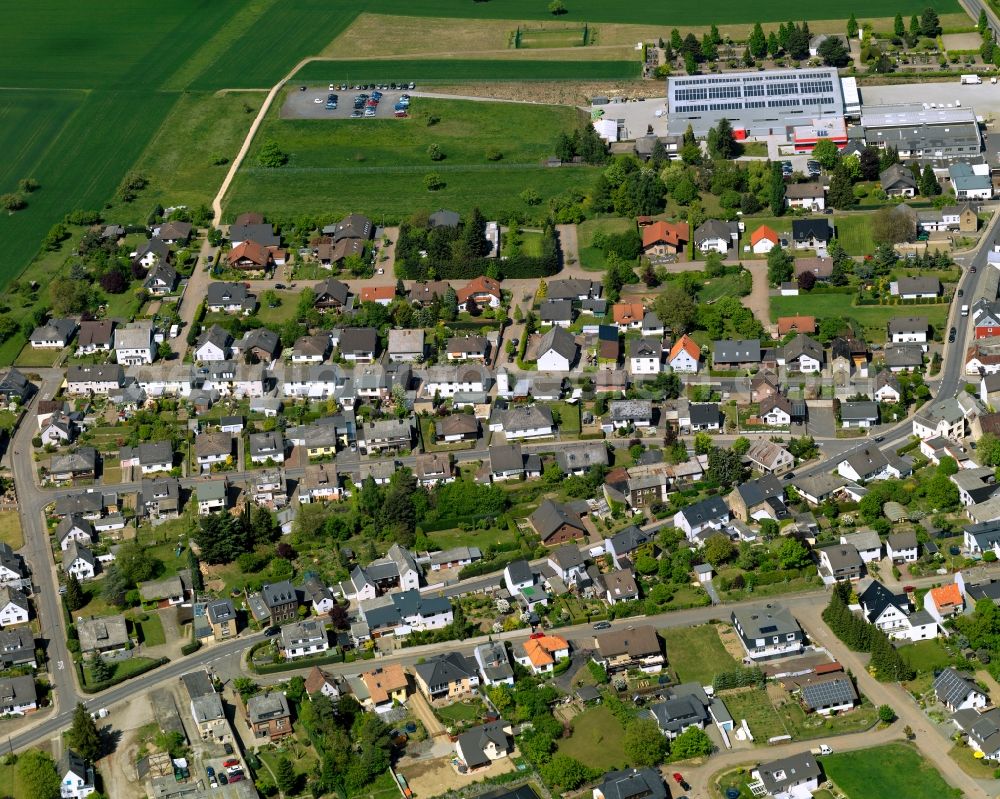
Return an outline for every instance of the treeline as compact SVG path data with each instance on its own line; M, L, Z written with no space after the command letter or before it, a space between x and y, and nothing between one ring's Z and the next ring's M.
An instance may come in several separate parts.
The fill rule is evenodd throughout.
M879 629L851 611L848 605L850 586L844 583L838 583L834 588L830 601L822 616L831 631L853 651L869 652L871 656L868 668L878 680L886 682L911 680L915 677L915 673L904 661L888 637Z

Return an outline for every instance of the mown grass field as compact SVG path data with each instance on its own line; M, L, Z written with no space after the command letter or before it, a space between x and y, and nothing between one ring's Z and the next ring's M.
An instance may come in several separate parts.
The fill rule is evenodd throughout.
M680 683L695 681L702 685L711 685L716 674L733 669L738 665L723 645L715 625L708 624L687 628L669 628L660 631L664 639L670 663Z
M730 0L719 0L710 4L696 5L673 2L652 5L611 3L606 0L575 0L566 3L568 14L559 18L562 22L579 21L654 24L673 26L698 25L722 22L732 23L800 19L804 8L790 0L773 0L762 6ZM364 9L374 13L466 18L553 19L545 3L534 0L506 0L502 3L469 3L464 0L369 0ZM871 17L893 16L898 12L908 15L921 12L926 6L925 0L904 0L900 3L889 0L875 0L864 8L865 15ZM808 8L808 17L818 19L846 18L851 12L833 4ZM934 5L939 14L957 10L957 3L951 0Z
M944 781L938 771L925 761L913 747L903 744L894 744L885 746L822 757L821 764L826 775L851 799L882 799L886 794L887 786L892 786L891 793L909 799L938 799L962 795Z
M639 61L606 61L523 59L472 60L466 59L429 59L371 59L310 62L296 73L295 80L309 82L387 82L410 81L418 82L439 81L451 82L492 80L515 81L538 80L566 80L639 79Z
M623 746L623 727L609 709L603 706L598 706L585 711L571 720L572 735L559 741L557 745L557 752L573 757L591 767L606 770L622 767L627 761Z
M596 170L589 167L548 168L542 165L560 131L573 131L583 121L577 110L560 107L417 99L410 119L330 120L281 120L275 111L264 124L256 144L225 202L227 218L251 207L280 218L302 213L339 213L364 208L367 213L399 219L420 208L450 207L462 213L477 205L491 215L507 209L530 210L518 196L525 188L534 188L545 200L569 188L590 185ZM286 167L268 169L256 166L256 147L271 138L291 156ZM425 189L423 177L436 172L446 185L436 192ZM436 143L446 158L431 162L427 147ZM500 161L489 161L486 154L493 149L503 154ZM436 124L427 126L431 115L440 118Z

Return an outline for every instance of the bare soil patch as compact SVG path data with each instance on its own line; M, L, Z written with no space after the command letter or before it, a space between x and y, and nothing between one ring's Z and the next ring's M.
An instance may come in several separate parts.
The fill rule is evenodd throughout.
M597 96L622 96L646 99L664 95L665 89L661 82L636 81L542 81L495 83L433 84L433 91L457 96L480 97L502 100L526 101L556 105L589 106L590 98Z

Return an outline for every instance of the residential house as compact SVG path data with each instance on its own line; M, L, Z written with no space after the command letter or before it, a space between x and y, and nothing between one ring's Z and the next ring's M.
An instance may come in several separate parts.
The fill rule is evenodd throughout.
M568 658L570 653L569 643L562 637L549 634L544 634L537 637L533 636L524 641L514 644L513 655L515 662L529 670L533 674L551 674L558 662Z
M604 598L610 606L622 602L633 601L639 599L639 588L631 569L619 569L602 574L601 580L605 589Z
M278 431L267 432L250 434L248 438L250 461L255 464L283 463L285 459L286 444L282 433Z
M248 697L246 704L246 718L251 731L256 738L268 738L271 742L275 742L293 734L290 708L285 694L274 691L267 691Z
M233 340L231 334L226 330L217 325L213 325L199 336L195 344L194 355L195 360L201 362L213 362L226 361L230 356Z
M239 216L230 228L229 235L231 244L235 247L247 241L257 242L266 247L280 245L280 239L275 233L272 225L264 222L260 214L248 213Z
M746 456L754 468L766 474L780 474L792 468L795 463L795 458L783 445L761 438L755 440L747 452Z
M959 442L966 436L975 418L985 412L985 408L979 400L963 391L956 396L938 400L917 413L913 419L912 428L913 434L922 440L943 437Z
M483 685L489 686L503 684L510 686L514 686L514 674L503 642L497 641L489 641L476 647L474 651L474 657L479 667Z
M220 432L202 433L195 438L195 446L196 462L203 472L210 471L213 466L222 465L233 460L233 444L234 440L232 434Z
M62 318L64 319L51 319L33 330L29 337L29 342L34 349L59 349L67 346L77 330L77 325L74 320Z
M691 402L689 406L689 419L687 427L691 432L702 431L717 431L721 429L723 418L718 403L695 403Z
M446 416L435 423L435 442L440 443L454 443L464 441L476 441L479 435L479 422L473 414L458 413Z
M615 568L621 569L630 564L630 559L639 548L649 545L653 541L655 533L645 531L634 525L629 525L608 538L604 538L604 545L605 553L610 555Z
M256 328L245 332L242 338L233 345L233 351L243 358L249 357L256 361L268 363L274 361L281 349L280 337L273 331L267 328Z
M818 218L816 219L796 219L792 221L792 235L795 249L825 250L834 235L833 227L827 220Z
M380 453L388 450L397 451L411 449L413 438L413 420L410 416L402 419L385 419L367 422L361 426L358 444L361 451L367 454Z
M659 673L667 663L662 644L654 627L649 625L640 625L611 630L595 635L592 659L611 673L638 669L646 673Z
M645 315L645 308L641 302L630 303L628 302L620 302L612 305L613 322L617 325L619 333L624 333L630 330L641 330L643 319Z
M855 482L866 482L871 480L892 479L898 478L911 470L897 457L893 456L892 461L877 446L866 447L852 454L838 463L837 471L842 477Z
M629 427L638 428L646 428L651 426L653 422L653 403L648 400L612 400L609 404L607 420L609 424L606 428L606 432Z
M395 286L391 285L383 285L379 286L362 286L361 297L361 302L372 302L384 306L390 305L396 297Z
M689 728L703 729L712 721L709 709L711 702L700 685L696 683L686 683L669 689L668 698L650 706L649 711L663 735L672 740Z
M668 799L669 793L659 772L653 768L643 767L609 772L605 774L600 783L592 789L592 799Z
M851 546L857 551L862 561L866 564L881 560L882 554L882 544L878 535L875 531L866 528L851 534L840 536L840 543Z
M161 478L152 480L142 479L141 489L137 499L137 510L140 516L152 519L166 519L177 518L180 513L182 503L178 481L174 478Z
M909 168L902 164L896 163L881 172L879 177L881 188L889 198L900 197L911 198L915 196L918 189L917 182Z
M986 169L980 170L965 162L957 162L949 165L948 169L949 175L956 198L960 200L988 200L993 198L993 187L988 165L982 164Z
M972 675L958 671L951 667L946 667L935 678L933 686L937 700L952 712L968 709L983 710L989 703L990 699L988 693L981 688L975 681Z
M439 571L443 569L451 569L464 567L482 559L482 551L477 547L462 546L430 553L429 563L432 571Z
M687 334L683 334L673 345L667 356L667 363L674 372L689 373L697 373L701 354L700 348Z
M657 221L647 225L643 226L641 230L642 238L642 253L649 258L660 258L667 256L682 254L690 237L688 224L683 222L673 223L662 221Z
M93 579L96 575L98 567L97 559L87 547L74 541L64 550L62 562L64 572L68 575L74 575L78 580L83 581Z
M529 518L530 523L546 546L551 546L581 539L587 537L587 530L578 513L571 510L568 506L546 498Z
M324 623L316 619L304 619L304 620L288 624L281 628L281 638L283 654L287 661L313 655L326 651L330 648L327 631Z
M307 695L311 698L318 694L326 697L336 702L341 697L341 690L336 677L328 673L319 667L315 665L310 671L305 680L305 687Z
M568 372L576 360L578 349L575 337L564 329L560 327L553 327L540 338L537 349L537 370L544 372Z
M489 342L484 336L456 336L448 339L445 346L447 361L457 361L474 360L486 362L489 350Z
M228 509L228 484L226 479L209 481L198 485L196 490L198 505L198 512L200 516L205 516Z
M113 320L105 319L103 320L90 320L81 322L77 338L77 347L76 352L77 356L99 353L109 353L113 345L113 336L115 324Z
M479 308L489 307L494 309L499 307L502 300L500 282L490 277L480 276L470 281L463 287L456 291L457 300L460 308L466 308L471 300Z
M301 504L307 504L314 501L340 500L342 492L335 464L329 463L307 465L305 474L299 482L299 500Z
M512 727L508 722L498 719L469 729L458 736L455 746L457 758L471 771L487 767L495 761L506 757L514 751Z
M57 765L57 774L60 779L60 799L82 799L96 792L94 769L81 757L67 747L64 747Z
M374 361L379 351L378 336L377 332L374 328L366 327L364 328L345 328L341 331L338 346L340 356L345 360L352 363L370 363Z
M217 642L227 640L235 636L238 632L238 623L236 611L231 600L225 599L213 599L206 604L205 611L214 638Z
M949 230L956 230L961 233L975 233L978 229L979 221L977 213L977 206L967 202L960 204L945 206L941 209L942 221Z
M566 328L569 327L573 319L573 311L572 302L566 298L561 300L548 300L542 303L539 309L539 319L543 325L554 325Z
M736 222L725 222L713 219L708 219L694 231L694 243L699 252L706 253L714 251L725 255L730 249L737 246L739 235L739 228Z
M513 479L518 479L523 476L530 477L541 475L541 462L539 456L534 454L525 456L522 452L520 444L505 444L489 446L490 477L493 481Z
M114 346L117 364L134 366L153 363L155 355L153 337L152 322L147 320L139 320L115 329L115 341Z
M902 389L898 379L891 371L881 371L876 377L874 398L877 402L894 403L898 403L902 401Z
M877 580L872 580L868 583L860 583L857 589L858 599L864 618L892 639L916 641L936 638L938 630L936 623L925 610L911 614L909 600L905 594L894 594Z
M424 331L420 329L389 329L388 334L388 344L387 351L391 362L414 362L423 360L425 353Z
M773 427L787 427L791 425L796 403L780 393L774 393L759 401L758 418L767 425Z
M409 686L408 676L400 664L390 664L360 674L356 682L349 680L355 695L366 710L384 714L395 706L404 704L408 696Z
M889 535L886 541L886 555L895 563L908 563L918 561L918 541L914 532L910 530Z
M730 509L723 498L719 496L711 496L677 511L673 519L674 526L683 531L689 541L704 540L709 536L723 530L730 521Z
M554 435L555 427L551 409L546 405L539 404L529 405L519 405L506 408L495 407L489 423L489 429L493 432L503 432L507 441L548 437Z
M802 183L793 183L786 186L785 195L786 207L792 209L803 209L811 211L822 211L825 207L826 189L820 181Z
M832 584L843 580L854 581L860 579L865 573L865 563L857 549L851 544L838 544L821 548L816 551L819 563L819 573L825 584Z
M662 346L660 340L648 338L635 338L630 341L629 352L629 360L630 372L634 375L656 375L661 371Z
M805 335L800 333L779 350L778 359L778 364L805 373L817 373L821 371L824 363L824 349L819 343Z
M813 316L787 316L778 318L777 323L778 336L782 338L790 333L794 333L810 335L816 333L816 318Z
M429 657L414 666L416 684L429 701L444 700L452 701L468 696L477 691L479 684L479 676L476 661L456 652Z
M939 278L932 276L919 276L917 277L902 277L890 283L890 294L905 300L928 299L935 299L941 295L942 288ZM926 326L923 331L925 335L924 341L926 341Z
M876 426L879 421L879 407L877 402L871 401L846 401L841 403L840 407L841 425L845 428L870 428Z
M939 625L943 625L945 621L962 613L965 608L964 599L961 588L958 583L950 583L946 585L930 589L924 598L924 608Z
M67 551L72 543L76 543L90 546L96 542L96 536L93 525L90 521L77 514L72 514L63 518L56 527L55 536L60 548L63 552Z
M1000 709L994 708L984 711L971 708L957 711L950 719L962 732L966 733L966 739L969 746L975 753L982 753L983 759L994 762L1000 758Z
M912 344L890 345L885 346L883 350L883 357L884 363L888 370L893 373L910 372L920 370L924 362L923 354L927 345L913 343Z
M292 348L291 359L293 364L322 364L330 353L331 345L331 340L328 333L319 333L317 334L303 336L296 340Z
M75 624L83 656L102 655L123 652L127 650L131 643L128 635L126 622L123 616L86 619L79 619Z
M796 654L802 652L804 634L797 621L787 609L777 603L769 603L764 605L733 610L731 614L731 620L750 661L764 661Z
M38 709L38 700L34 676L26 675L24 676L17 676L0 680L0 716L23 716Z
M348 306L350 293L349 287L344 283L334 278L329 278L315 285L314 290L315 297L314 306L321 311L340 310Z
M74 452L58 455L53 455L50 460L49 475L54 482L68 482L80 479L93 479L97 472L97 454L96 449L89 447L82 447Z
M756 254L768 254L774 247L779 246L780 242L778 234L771 228L766 225L761 225L751 233L750 244L752 252Z
M748 523L752 520L761 520L765 518L776 520L787 518L787 511L784 501L784 487L774 475L766 475L758 479L745 482L736 488L725 498L735 518Z
M227 261L229 268L247 272L265 272L275 266L275 250L256 241L249 240L233 246L227 256Z
M175 268L165 262L158 262L149 273L143 282L143 286L152 296L164 296L173 292L176 287L178 280L178 274Z
M163 441L143 442L135 447L122 446L119 453L119 463L122 470L138 467L142 475L146 475L170 471L173 466L173 451L172 442L163 439Z
M285 580L274 584L265 583L257 594L253 595L260 600L254 608L254 602L250 604L251 610L259 622L273 625L296 620L299 602L297 592L289 581Z
M66 391L72 395L82 395L86 394L101 395L108 395L122 388L125 383L125 376L123 368L116 364L83 365L70 365L67 369Z
M715 341L713 347L713 362L718 369L732 369L755 368L759 367L761 363L761 348L759 339L751 340L729 341Z
M889 321L888 326L889 339L893 344L908 343L918 343L924 346L927 342L929 325L926 317L895 317Z
M599 325L597 332L596 349L597 365L602 372L617 370L621 352L619 337L619 328L614 325Z
M407 299L409 303L419 305L422 307L428 307L432 305L436 299L439 301L444 299L447 294L450 284L446 281L417 281L410 288Z
M822 772L814 757L808 751L763 764L751 771L751 775L757 784L761 785L763 789L762 795L773 797L773 799L804 799L813 795L818 789Z
M859 699L857 691L851 678L845 674L841 674L822 679L807 682L801 686L800 693L802 702L807 712L816 713L823 716L828 716L849 711L858 705Z

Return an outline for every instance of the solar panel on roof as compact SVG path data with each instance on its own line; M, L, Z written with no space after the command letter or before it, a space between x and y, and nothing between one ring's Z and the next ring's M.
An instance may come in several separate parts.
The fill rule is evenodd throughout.
M760 628L760 633L769 633L778 631L776 625L769 625Z

